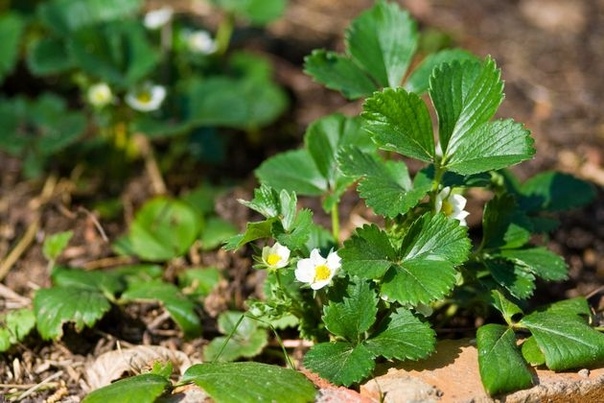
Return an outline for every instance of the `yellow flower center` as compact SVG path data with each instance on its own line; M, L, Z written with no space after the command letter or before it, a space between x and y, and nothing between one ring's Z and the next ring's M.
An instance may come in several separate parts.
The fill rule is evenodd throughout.
M266 261L269 266L273 266L277 265L280 261L281 259L279 255L275 253L271 253L273 254L269 254L266 260Z
M151 101L152 97L150 91L142 91L137 94L137 99L142 103L148 103Z
M453 214L454 210L454 208L452 204L447 200L443 200L442 205L442 212L448 217L449 217Z
M315 282L319 281L323 281L328 279L330 277L331 271L326 265L320 265L315 268L315 275L314 280Z

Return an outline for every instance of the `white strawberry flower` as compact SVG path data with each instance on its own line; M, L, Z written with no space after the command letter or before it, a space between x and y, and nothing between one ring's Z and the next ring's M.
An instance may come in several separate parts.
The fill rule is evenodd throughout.
M87 99L90 104L96 107L100 108L107 105L113 101L113 95L110 87L105 83L98 83L89 87L87 93Z
M171 19L173 15L173 9L169 7L163 7L158 9L147 12L144 17L143 23L146 28L152 30L158 29L167 24Z
M133 109L143 112L150 112L159 109L166 96L166 91L165 87L159 85L155 85L151 83L146 83L141 86L127 93L125 97L126 103Z
M452 193L452 189L447 186L442 189L436 196L435 203L435 213L443 212L447 217L458 220L462 226L467 226L466 218L470 213L464 210L467 202L467 199L461 195Z
M329 284L334 276L341 267L341 259L336 252L331 250L326 259L322 257L318 249L313 249L309 258L302 259L297 263L297 267L295 271L295 276L298 281L309 284L314 291L324 287Z
M262 250L262 261L267 268L272 269L279 269L287 266L289 259L290 255L290 251L287 247L280 244L281 243L276 242L273 246L265 246Z
M191 52L205 54L210 54L214 53L217 49L217 45L215 40L211 36L209 32L203 30L199 30L186 34L186 42L188 47Z

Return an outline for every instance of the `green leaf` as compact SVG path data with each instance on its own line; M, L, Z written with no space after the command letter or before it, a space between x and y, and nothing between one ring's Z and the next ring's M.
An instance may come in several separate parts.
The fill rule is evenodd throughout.
M76 331L80 331L86 326L91 327L109 311L111 306L106 297L99 291L92 290L73 287L52 287L54 288L41 289L36 292L33 302L37 325L37 329L43 339L48 340L50 339L57 340L63 335L62 325L69 322L74 323Z
M530 336L522 343L521 348L521 353L524 358L530 365L535 366L540 366L545 364L545 357L543 353L539 347L534 337Z
M228 250L235 250L248 243L258 239L267 238L272 236L272 228L277 219L273 217L273 219L266 220L258 222L248 222L246 226L246 231L242 234L232 237L226 242L225 247Z
M370 375L375 365L373 353L362 344L354 346L346 342L333 342L331 343L320 343L311 347L304 357L304 366L308 369L335 384L347 386L360 381Z
M525 316L519 323L528 328L545 357L545 361L549 369L556 371L561 371L576 368L591 367L604 364L604 335L588 325L584 317L576 315L577 302L554 304ZM579 301L581 306L585 304L584 300Z
M483 219L483 232L482 249L508 249L519 248L525 245L530 240L532 227L531 223L523 211L519 209L513 196L509 195L495 196L486 204Z
M327 330L333 334L344 338L354 344L360 341L362 334L368 330L375 321L378 310L377 307L377 294L367 281L359 279L349 283L341 300L331 300L324 310L323 320Z
M264 25L281 17L284 12L287 2L286 0L211 0L215 5L228 12L233 13L239 17L249 20L252 24L259 25Z
M194 303L183 295L177 287L172 284L158 280L149 282L144 282L132 284L121 296L121 301L125 302L132 301L156 301L161 302L174 321L184 333L187 338L197 337L201 332L201 323L199 317L196 312Z
M45 37L32 42L29 46L26 59L28 67L33 74L38 75L42 75L59 74L75 66L74 60L67 47L66 41L60 38L50 37Z
M499 255L511 261L515 264L521 266L532 273L536 276L548 281L558 281L565 280L568 276L568 268L563 258L553 252L541 247L534 247L534 248L502 250Z
M220 270L213 267L205 267L203 268L191 268L181 272L178 276L178 285L189 297L194 296L192 297L203 298L210 294L213 289L219 282L221 278ZM185 292L184 289L188 289Z
M414 360L425 358L434 351L436 335L429 325L421 321L409 311L403 308L400 308L383 320L376 332L373 336L364 343L367 348L376 356L382 356L388 359L394 359L403 360L410 359Z
M382 87L398 87L410 64L417 45L418 37L416 25L407 12L402 10L397 4L381 1L369 10L363 13L352 22L346 33L346 47L353 60L365 70Z
M30 309L23 308L6 312L0 313L0 353L9 350L11 346L23 340L31 331L35 327L36 323L34 312Z
M200 238L202 250L209 251L217 248L227 240L237 234L237 228L231 222L218 217L210 217L205 220L204 227Z
M394 151L402 155L428 162L433 160L435 149L431 119L428 109L424 102L418 95L408 92L401 88L386 88L382 92L376 93L365 101L361 115L365 121L365 128L371 135L380 148L389 151Z
M102 292L109 298L113 298L115 294L121 292L124 288L124 281L120 277L118 272L112 271L87 271L75 268L70 268L59 266L55 266L52 271L51 276L54 285L65 288L76 288L94 291L98 291Z
M251 362L242 362L238 363L208 363L195 365L186 370L181 382L192 382L199 386L218 403L272 402L304 403L314 401L316 390L310 381L300 373L292 370L266 364Z
M282 245L286 246L292 250L301 249L308 241L315 226L312 220L312 211L307 209L301 209L297 215L291 231L282 233L280 232L274 231L274 236Z
M134 403L154 403L171 385L170 381L161 375L151 373L147 373L120 380L99 389L95 390L86 396L81 403L105 403L109 402Z
M513 329L501 325L493 324L487 324L479 328L477 332L477 340L479 371L483 385L488 393L491 395L514 391L532 386L532 374L527 364L524 360L516 343L515 335Z
M535 206L535 210L562 211L580 207L589 203L594 199L595 193L594 187L589 183L573 176L569 174L558 172L544 172L534 176L521 185L520 190L521 194L530 199L534 200L531 204Z
M64 250L68 244L73 235L73 231L66 231L47 236L43 245L43 253L46 259L53 261L57 259Z
M501 292L497 290L492 290L491 295L492 305L499 311L501 312L506 322L510 326L512 326L514 322L514 317L518 315L522 315L523 311L515 304L508 300Z
M133 252L142 259L153 261L165 261L182 255L187 252L190 247L197 238L202 226L202 217L198 216L195 211L184 202L163 197L158 197L145 203L140 210L136 213L135 218L130 228L129 237Z
M439 138L443 153L443 160L447 162L460 141L468 145L468 140L463 141L467 133L475 131L477 127L487 122L492 118L503 99L503 83L500 77L500 72L491 58L487 58L483 64L475 61L454 62L439 65L434 71L430 81L430 96L437 112L439 124Z
M312 77L318 82L324 84L327 88L341 92L348 99L356 99L370 95L376 90L377 86L375 82L353 61L347 56L338 54L334 52L319 49L314 51L304 59L304 72Z
M510 262L500 258L495 257L493 258L485 259L484 263L495 281L510 292L514 296L520 299L526 299L532 295L536 286L534 275L523 267L515 265Z
M456 283L456 272L455 267L466 260L470 247L470 242L466 234L466 228L459 225L458 220L449 220L444 215L440 214L431 217L430 214L425 214L412 225L402 242L400 262L388 270L383 280L381 291L383 296L397 301L403 304L411 304L426 303L441 298L449 292Z
M280 193L273 188L264 184L262 184L254 190L254 197L252 201L239 200L240 203L251 209L260 213L266 218L277 218L281 211L281 202Z
M392 265L397 262L397 254L390 241L387 234L375 225L366 225L361 228L357 229L351 238L344 242L344 247L338 251L338 255L342 258L342 267L346 272L364 279L380 279Z
M5 12L0 18L0 36L3 42L0 48L0 84L8 74L12 73L17 62L19 55L20 45L24 30L25 24L22 18L18 13L12 12Z
M58 33L66 36L82 27L93 25L98 23L121 19L129 15L135 14L140 8L142 4L142 0L87 0L85 3L78 0L52 0L40 4L37 10L39 18Z
M406 165L401 161L383 161L375 154L364 152L355 147L350 147L343 150L339 155L340 169L347 175L361 179L358 189L359 194L372 209L378 214L393 217L405 213L418 204L421 199L425 196L432 186L431 181L427 181L413 186Z
M419 94L426 92L429 88L429 81L435 67L443 63L450 63L454 61L462 62L468 60L477 60L475 56L469 52L461 49L446 49L436 53L427 55L417 67L410 75L403 87L405 90Z
M327 180L321 174L309 152L305 149L300 149L279 154L264 161L255 172L256 175L262 183L274 188L290 190L302 195L313 196L318 196L323 194L328 188Z
M259 354L268 342L268 335L266 329L260 328L257 321L245 316L242 312L228 311L221 314L218 319L218 325L219 329L222 333L227 335L227 337L217 337L211 340L209 344L204 347L204 360L214 362L218 361L223 362L233 361L241 357L253 357Z

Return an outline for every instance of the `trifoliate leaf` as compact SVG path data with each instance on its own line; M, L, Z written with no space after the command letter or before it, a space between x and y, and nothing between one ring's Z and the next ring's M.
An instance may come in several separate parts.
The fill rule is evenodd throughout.
M130 228L129 238L133 252L141 258L150 261L165 261L182 255L187 252L190 247L197 238L202 226L203 221L189 205L179 200L174 200L163 197L158 197L144 204L142 208L136 213L135 218Z
M44 241L43 248L43 253L47 260L56 260L66 247L73 235L73 231L65 231L48 236Z
M504 195L493 198L486 204L483 219L483 232L482 249L509 249L522 247L530 240L531 234L532 226L530 221L523 211L519 209L513 196L509 195Z
M345 293L342 299L337 301L330 301L324 310L323 320L328 331L335 335L340 336L353 343L358 342L362 334L368 330L375 321L377 313L377 296L375 291L368 282L357 278L354 282L349 283Z
M207 363L194 365L187 369L182 378L182 382L192 382L202 388L215 401L221 403L260 402L278 402L305 403L314 401L316 393L314 386L305 376L298 372L273 365L251 362L240 362L236 363Z
M472 60L476 61L476 56L469 52L462 49L446 49L436 53L430 54L426 57L410 75L403 87L405 90L419 94L426 92L429 87L429 80L435 67L443 63L450 63L454 61L461 62L467 60Z
M361 115L365 121L365 127L381 149L397 152L402 155L428 162L433 160L435 149L431 117L425 103L418 95L408 92L401 88L387 88L380 92L376 93L365 101Z
M522 267L500 258L490 258L484 260L484 264L491 274L494 280L500 285L509 291L514 297L521 299L526 299L532 295L536 286L535 283L535 276L529 271Z
M201 331L201 322L195 310L195 304L184 296L177 287L172 284L161 281L154 281L150 282L133 284L122 294L121 299L123 302L132 301L154 301L161 302L174 321L181 329L184 333L186 337L195 337L199 335Z
M334 342L330 343L322 343L314 345L304 356L304 366L308 369L335 384L347 386L360 381L370 375L375 365L374 360L374 354L362 344L355 345L345 342Z
M36 321L34 313L31 309L26 309L24 308L10 311L0 314L0 353L8 350L13 345L23 340L36 325Z
M503 99L503 83L500 77L500 72L491 58L487 58L484 63L470 60L462 62L454 62L439 65L434 71L430 81L430 96L438 115L439 127L439 138L443 153L443 158L446 162L453 154L452 145L455 149L460 141L465 144L470 143L463 138L478 127L492 118Z
M568 268L563 258L553 252L541 247L533 247L535 248L517 249L512 249L502 250L499 255L511 261L516 265L520 265L532 273L536 276L548 281L558 281L565 280L568 276Z
M595 195L594 187L589 183L573 176L569 174L558 172L543 172L532 177L520 186L520 191L523 196L532 200L531 204L535 210L562 211L580 207L592 201Z
M111 306L108 300L100 291L73 287L52 287L54 288L41 289L36 292L33 302L37 325L37 329L43 339L48 340L52 339L57 340L62 336L63 332L62 325L69 322L74 323L76 331L81 331L86 326L91 327L109 311Z
M403 360L410 359L415 360L426 357L434 351L436 335L429 325L421 321L409 311L400 307L398 310L390 315L382 321L374 336L364 342L364 344L375 356L382 356L388 359L394 359Z
M318 196L328 189L328 183L317 167L309 151L305 149L300 149L279 154L264 161L255 172L256 175L262 183L276 189L283 189L294 191L298 194L312 196Z
M323 84L328 88L333 90L340 91L347 99L356 99L367 96L376 90L377 86L375 82L356 64L347 56L333 52L320 49L314 51L304 59L304 72L310 75L317 81Z
M101 403L114 402L118 401L124 403L153 403L168 389L171 384L169 380L165 377L154 373L148 373L119 380L107 386L95 390L86 396L81 403Z
M367 225L358 229L351 238L344 242L344 247L337 252L342 259L342 269L351 274L366 279L378 279L382 277L391 266L397 262L397 254L390 241L387 234L375 225Z
M507 299L501 292L497 290L492 290L491 295L492 305L499 311L501 312L507 324L511 327L514 322L514 318L515 316L523 314L523 311L515 304Z
M477 340L479 371L483 385L488 393L492 395L523 389L532 386L532 374L523 358L517 345L515 335L513 329L501 325L493 324L487 324L479 328L477 332Z
M519 323L528 328L545 357L545 361L549 369L556 371L561 371L576 368L591 367L604 364L604 335L588 325L584 317L576 315L576 305L585 305L584 299L581 304L573 303L554 304L525 316Z
M390 268L384 277L381 290L383 295L404 304L428 303L444 296L452 289L456 281L456 266L464 262L469 252L470 242L467 236L465 227L460 226L458 220L450 220L441 214L433 216L425 214L412 225L402 241L401 256L400 263Z
M524 358L530 365L535 366L545 365L545 357L538 345L535 338L531 336L524 341L521 346L521 353Z
M363 152L355 147L350 147L343 150L339 156L340 169L346 174L356 178L360 177L361 179L358 189L360 195L371 208L378 214L393 217L405 213L418 204L421 199L425 196L431 187L431 181L420 183L416 186L412 185L406 165L400 161L381 161L377 155L371 153Z
M274 231L274 236L278 242L292 250L300 249L307 243L310 238L315 226L312 220L312 211L307 209L301 209L298 213L292 226L293 230L292 231L283 233Z

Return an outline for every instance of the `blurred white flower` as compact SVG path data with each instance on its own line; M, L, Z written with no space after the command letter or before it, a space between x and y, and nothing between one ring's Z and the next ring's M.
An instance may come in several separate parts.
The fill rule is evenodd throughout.
M94 106L99 108L105 106L113 101L113 95L110 87L105 83L98 83L89 87L87 93L87 98L89 103Z
M276 242L272 247L268 246L265 246L262 251L262 262L270 269L279 269L285 267L288 263L289 258L290 254L290 250L286 247Z
M209 32L203 30L199 30L186 34L186 42L188 47L191 52L205 54L209 54L214 53L217 49L217 45L215 40L211 36Z
M341 266L341 259L335 251L330 251L327 258L322 257L318 249L313 249L309 258L303 259L298 262L295 272L295 276L298 281L309 284L313 290L317 290L329 284L332 279Z
M146 28L153 30L158 29L167 24L171 19L173 15L173 9L169 7L162 7L162 8L150 11L145 14L143 23Z
M450 187L444 187L437 195L435 201L435 212L437 213L442 211L447 217L455 219L459 221L462 226L467 226L466 218L470 213L464 210L467 202L466 198L458 194L452 194L452 191Z
M158 85L154 85L151 83L146 83L141 86L127 93L125 97L125 102L133 109L143 112L148 112L156 110L160 107L166 96L166 91L165 87Z

